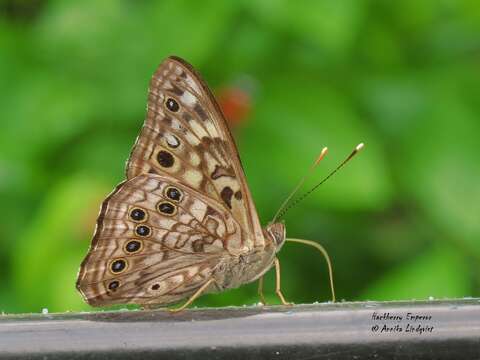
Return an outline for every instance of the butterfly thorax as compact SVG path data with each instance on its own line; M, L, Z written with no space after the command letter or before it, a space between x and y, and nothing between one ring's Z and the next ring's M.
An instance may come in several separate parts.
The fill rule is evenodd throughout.
M235 288L247 283L253 282L262 276L272 267L276 254L282 246L285 240L285 227L283 223L275 223L267 226L263 231L265 242L265 246L261 247L256 247L252 252L238 256L225 259L216 269L214 275L217 286L223 289Z
M286 236L286 232L285 225L282 223L272 223L267 226L264 230L264 235L267 241L268 242L272 242L275 244L276 248L276 252L278 252L284 244Z

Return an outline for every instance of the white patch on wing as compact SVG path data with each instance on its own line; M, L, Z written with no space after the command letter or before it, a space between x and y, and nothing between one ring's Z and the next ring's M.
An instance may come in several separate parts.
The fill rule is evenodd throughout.
M202 181L203 177L202 173L200 171L194 170L187 170L184 175L187 182L193 186L193 187L198 188Z
M176 233L168 233L163 242L165 246L169 247L170 248L175 248L176 244L180 237L180 234L175 232Z
M192 216L191 215L187 213L182 213L184 214L179 215L179 221L182 223L187 224L192 220Z
M159 295L163 295L163 294L168 292L169 291L173 288L183 283L185 277L181 274L167 278L161 282L162 286L155 292ZM165 286L162 285L165 284Z
M187 84L192 88L195 92L200 94L201 92L201 91L196 82L189 76L186 79Z
M158 183L158 180L154 178L152 178L146 177L142 184L137 184L142 186L141 188L145 190L146 192L150 192L154 191L157 187ZM142 198L143 196L143 192L137 191L136 194L138 193Z
M185 134L185 137L190 144L194 146L200 144L200 140L195 136L191 133L189 132Z
M159 222L160 226L165 229L171 229L176 223L177 225L177 221L172 219L166 218L161 218Z
M190 231L191 229L190 227L182 224L178 224L180 225L177 225L176 230L181 233L185 233Z
M199 221L201 222L204 218L206 210L206 204L200 201L195 201L192 206L191 205L190 211L195 218Z
M219 239L217 239L213 242L212 246L214 246L218 248L223 248L223 242Z
M204 128L196 121L195 120L191 120L189 123L190 126L193 131L200 139L204 137L208 137L208 135Z
M165 80L163 84L164 88L164 89L168 90L172 90L173 89L173 85L172 85L171 81L167 80Z
M209 152L205 152L204 155L205 160L207 165L208 172L211 174L215 170L215 166L219 163L218 162Z
M180 98L183 103L192 108L193 108L196 102L196 99L194 95L187 91L186 90Z
M217 130L213 124L212 121L208 120L207 119L204 123L206 127L207 130L211 136L212 137L219 137Z
M182 72L182 68L179 66L175 66L174 72L176 75L180 75Z
M198 166L200 163L200 158L197 153L193 152L191 152L190 155L190 163L194 166Z
M165 136L167 144L168 144L173 147L178 147L180 143L179 144L179 140L176 137L171 134L167 133Z

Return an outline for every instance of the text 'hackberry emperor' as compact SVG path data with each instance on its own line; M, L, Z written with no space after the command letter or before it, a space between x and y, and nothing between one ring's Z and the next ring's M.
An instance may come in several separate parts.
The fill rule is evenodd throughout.
M150 83L147 116L127 163L126 180L117 186L102 204L90 250L81 265L76 287L90 305L97 306L125 303L134 303L146 306L172 304L189 297L182 309L203 293L218 292L260 279L274 265L277 272L277 295L286 304L280 289L279 263L275 256L285 241L285 228L282 222L273 222L262 230L235 144L221 111L210 90L191 66L179 57L169 57L159 66ZM324 252L318 244L303 240L290 240L312 244ZM351 158L362 146L358 146L347 160ZM325 148L314 165L325 155Z

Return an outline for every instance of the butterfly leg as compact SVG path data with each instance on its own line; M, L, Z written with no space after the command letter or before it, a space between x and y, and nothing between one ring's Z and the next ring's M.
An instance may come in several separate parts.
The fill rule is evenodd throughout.
M267 303L265 299L263 291L263 286L264 278L263 276L259 278L258 287L258 294L260 298L260 302L264 305L267 305Z
M172 309L168 309L171 313L179 312L183 310L193 303L206 289L211 284L215 281L212 277L196 291L183 305L177 308Z
M280 272L280 263L277 257L274 261L276 276L276 293L283 305L293 305L293 304L286 301L281 291Z

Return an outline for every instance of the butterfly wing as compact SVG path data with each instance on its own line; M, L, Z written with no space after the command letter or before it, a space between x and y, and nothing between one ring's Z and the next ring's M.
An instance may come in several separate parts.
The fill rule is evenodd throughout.
M119 185L103 204L90 250L81 267L77 283L77 287L88 303L95 306L120 303L159 304L174 303L192 294L201 286L210 279L217 266L226 255L227 243L234 248L241 242L242 231L239 224L224 207L213 202L199 192L177 182L173 177L142 174Z
M179 182L199 191L222 204L240 224L247 237L243 239L244 246L249 249L265 246L263 234L253 200L247 184L236 146L224 117L216 101L205 83L191 65L177 57L169 57L159 67L152 78L149 90L147 117L141 133L136 142L127 165L127 178L131 178L143 173L167 174L176 178Z
M90 250L81 267L76 286L91 305L107 305L117 303L163 304L173 303L192 294L210 279L219 265L228 263L228 259L263 248L265 244L263 235L234 141L218 105L206 85L191 66L179 58L169 57L161 64L152 78L149 90L147 117L127 163L127 181L119 185L103 204Z

